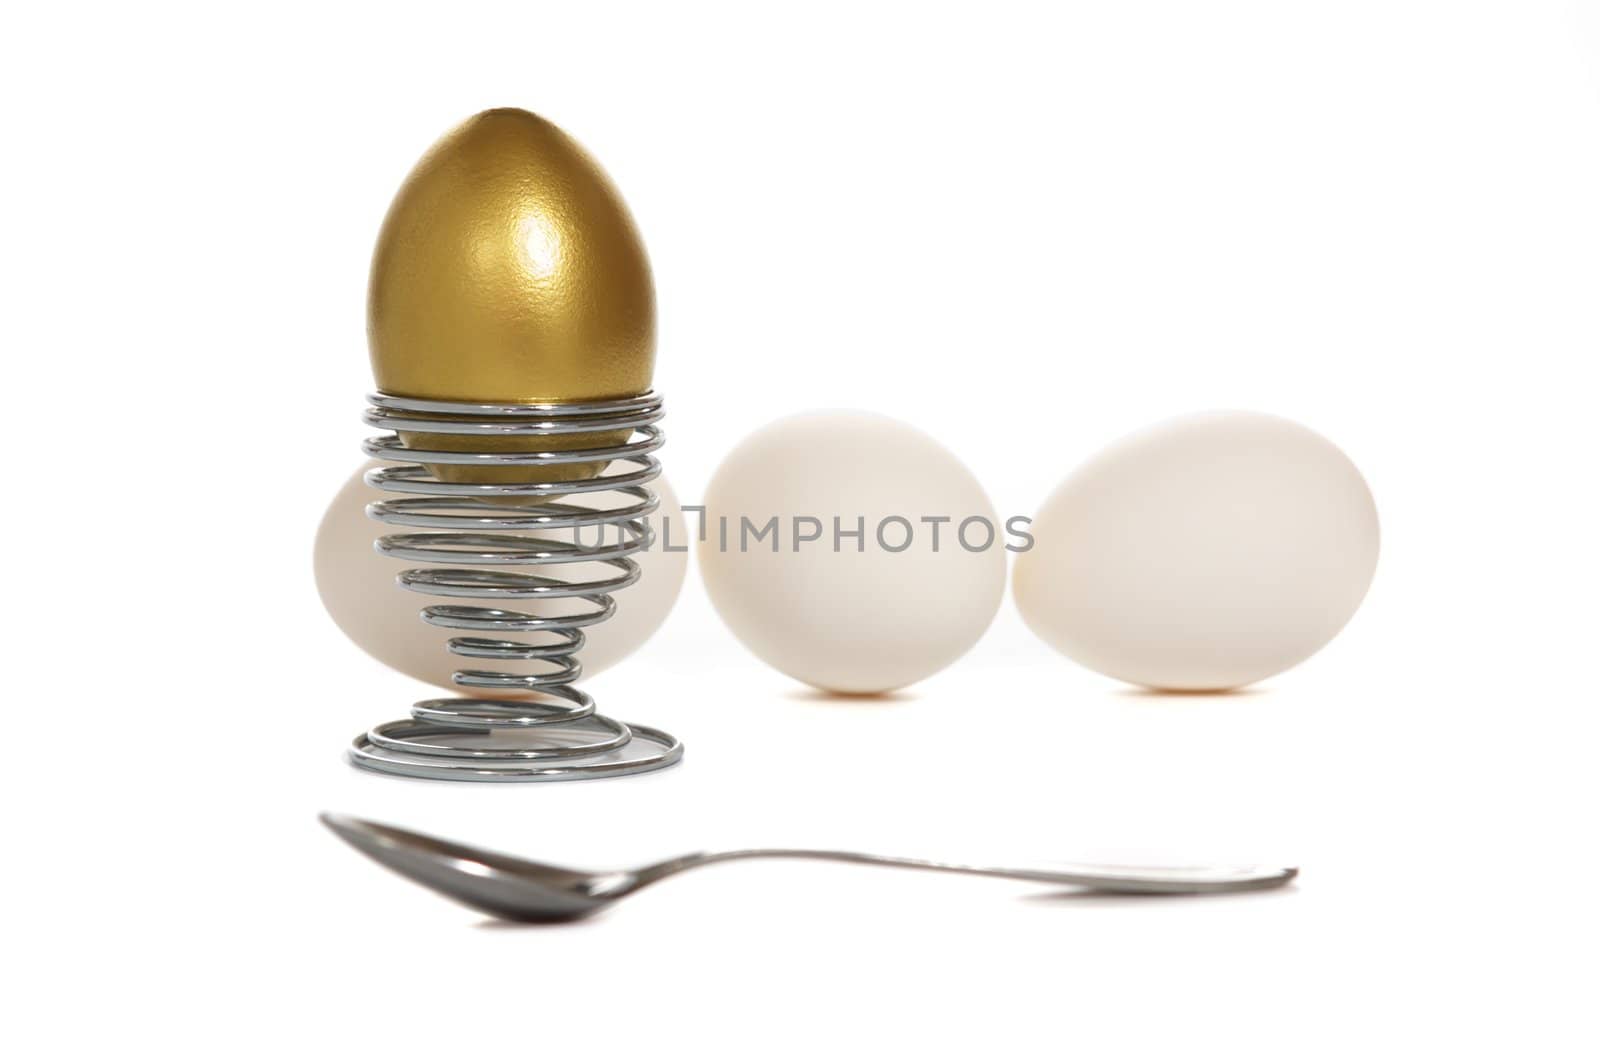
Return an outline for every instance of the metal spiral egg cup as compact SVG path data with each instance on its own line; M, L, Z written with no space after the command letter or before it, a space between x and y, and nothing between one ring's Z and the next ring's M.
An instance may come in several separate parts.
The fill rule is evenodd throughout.
M587 693L575 686L586 628L611 618L616 606L611 594L640 579L636 555L655 541L648 519L659 503L647 484L661 473L652 452L663 445L661 397L653 392L638 397L579 404L478 404L370 395L364 422L392 433L370 438L362 446L371 457L402 464L368 471L367 484L402 496L369 504L366 514L384 524L409 530L379 537L375 548L386 556L428 564L399 574L400 586L425 595L478 600L476 604L425 606L421 620L440 628L482 634L450 637L446 646L454 655L490 662L537 661L544 669L534 675L464 667L452 679L461 687L537 698L440 698L415 703L411 718L378 725L352 741L351 761L366 769L415 778L491 781L563 780L632 774L671 766L682 757L682 744L662 731L601 716ZM567 481L442 481L439 468L496 469L495 479L515 478L505 468L568 468L575 464L593 465L600 473ZM621 436L628 439L618 444L565 451L502 451L506 439L579 435ZM615 574L584 581L498 568L560 567L575 563L601 563ZM577 613L555 616L502 608L524 601L578 599L588 604ZM400 434L484 438L484 446L461 444L462 451L410 447ZM568 502L568 498L605 493L622 498L604 509ZM582 544L585 530L600 535L594 548ZM571 540L540 537L562 530ZM505 638L530 635L539 642Z

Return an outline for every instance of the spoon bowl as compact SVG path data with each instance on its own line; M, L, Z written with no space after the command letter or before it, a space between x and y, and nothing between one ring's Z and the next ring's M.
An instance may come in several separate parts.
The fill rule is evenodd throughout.
M574 870L506 855L354 817L323 812L319 818L334 833L368 857L419 884L495 917L522 922L556 922L581 918L599 910L632 888L634 880L630 873L599 873Z

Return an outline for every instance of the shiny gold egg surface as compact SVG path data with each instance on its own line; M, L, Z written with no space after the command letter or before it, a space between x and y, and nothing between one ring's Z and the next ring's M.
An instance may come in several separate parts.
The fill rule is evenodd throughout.
M526 110L497 109L479 113L448 133L419 161L399 190L380 231L371 267L368 306L369 347L376 384L382 392L399 396L494 403L577 402L640 394L651 387L655 338L654 292L649 263L636 226L620 196L598 164L558 127Z

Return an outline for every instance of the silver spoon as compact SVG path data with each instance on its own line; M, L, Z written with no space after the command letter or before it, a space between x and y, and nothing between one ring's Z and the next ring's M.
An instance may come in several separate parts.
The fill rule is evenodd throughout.
M663 878L702 865L748 858L802 858L1001 877L1126 894L1207 894L1269 889L1284 885L1297 875L1297 868L1145 867L1071 866L1043 869L980 867L849 852L793 849L756 849L690 854L631 870L589 872L540 863L450 842L384 824L323 812L321 821L354 848L403 876L476 909L504 919L527 922L555 922L583 918Z

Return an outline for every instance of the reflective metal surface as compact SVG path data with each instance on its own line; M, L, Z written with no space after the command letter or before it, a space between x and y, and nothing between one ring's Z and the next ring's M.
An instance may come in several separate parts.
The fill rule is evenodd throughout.
M1297 876L1297 868L1243 867L1142 867L1067 865L1032 868L984 867L850 852L794 849L755 849L692 854L630 870L595 872L578 870L526 860L348 816L323 813L322 822L353 847L392 870L447 897L494 916L523 922L557 922L583 918L661 879L692 868L725 861L756 858L799 858L998 877L1112 893L1190 895L1242 892L1282 887Z
M397 578L400 587L423 595L464 600L422 607L421 620L443 629L482 634L451 637L444 646L454 654L480 663L456 671L453 682L483 697L427 700L415 704L411 718L378 725L354 739L349 756L361 768L414 778L489 781L539 781L624 775L667 767L682 758L682 745L668 734L599 715L589 694L575 687L585 628L609 619L616 609L612 594L635 583L641 574L633 557L655 541L647 519L658 504L648 485L661 471L652 453L662 445L660 395L649 393L613 401L504 405L372 396L365 421L395 433L370 438L363 449L381 460L408 462L367 472L368 484L399 496L368 505L367 513L378 522L407 529L378 538L376 549L384 555L427 565L405 570ZM540 438L619 438L614 445L544 450ZM577 609L559 615L522 609L529 601L580 600ZM418 450L404 440L448 435L450 446ZM599 566L605 573L584 579L558 575L576 564ZM482 664L537 662L537 672L504 672ZM578 478L540 473L581 464L591 470ZM482 443L510 435L525 441L510 451ZM467 467L478 473L469 481L441 472L447 467ZM509 480L481 472L517 471Z

